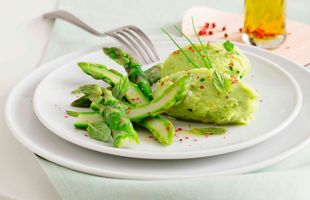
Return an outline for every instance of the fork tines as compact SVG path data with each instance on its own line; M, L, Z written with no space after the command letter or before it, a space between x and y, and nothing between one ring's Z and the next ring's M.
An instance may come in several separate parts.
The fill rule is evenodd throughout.
M155 47L151 41L144 32L137 27L135 26L130 25L128 26L120 27L120 28L110 31L106 32L106 36L107 35L114 38L124 45L124 48L136 59L143 64L147 64L156 62L160 60L157 52Z

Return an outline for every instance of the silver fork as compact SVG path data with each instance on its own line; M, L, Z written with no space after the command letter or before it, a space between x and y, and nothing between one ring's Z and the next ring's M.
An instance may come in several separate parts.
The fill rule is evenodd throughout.
M79 19L75 16L68 12L63 10L59 10L50 12L43 15L44 18L49 19L61 19L71 23L97 36L109 36L115 39L125 46L123 47L135 58L142 64L148 64L156 62L160 60L157 52L155 47L151 41L144 32L137 27L132 25L124 26L110 31L104 32L100 32L96 30Z

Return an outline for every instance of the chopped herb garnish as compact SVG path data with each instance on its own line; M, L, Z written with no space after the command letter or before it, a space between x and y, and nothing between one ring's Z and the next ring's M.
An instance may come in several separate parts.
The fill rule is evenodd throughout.
M203 78L201 78L200 81L201 82L205 81L205 79Z
M189 112L192 112L194 110L192 109L188 109Z
M223 45L227 52L231 52L234 48L234 44L228 40L227 41L223 43Z
M219 127L207 127L205 128L194 128L189 131L192 133L202 135L221 135L226 133L227 129Z
M233 71L233 67L231 66L229 66L230 71Z

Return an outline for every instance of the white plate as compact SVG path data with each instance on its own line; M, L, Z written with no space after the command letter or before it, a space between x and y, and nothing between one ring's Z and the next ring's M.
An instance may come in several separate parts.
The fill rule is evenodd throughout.
M252 69L250 74L248 74L244 81L257 89L260 95L259 98L263 100L258 111L254 116L254 121L246 126L228 126L228 133L223 136L210 137L196 136L189 134L178 132L178 137L175 137L173 145L166 147L161 146L157 142L150 138L148 132L139 129L140 144L127 149L121 148L114 148L109 144L100 142L86 136L85 131L74 129L73 124L76 119L72 117L64 118L66 114L66 110L78 110L69 104L78 97L70 92L83 84L96 83L107 86L103 81L96 81L82 72L77 66L77 62L86 61L105 64L111 68L124 73L123 67L117 65L103 54L101 49L98 50L77 59L74 59L60 67L46 77L39 85L36 90L33 103L35 112L41 122L54 133L68 141L86 148L97 151L110 154L128 157L155 159L177 159L194 158L217 155L242 149L253 145L263 141L276 134L288 125L296 116L301 106L301 93L298 85L294 79L285 71L275 64L263 58L250 53L246 53L252 64ZM169 39L156 45L161 58L167 57L169 53L175 50L175 46ZM201 123L195 123L173 120L175 127L185 129L196 126L203 127L208 126ZM183 40L181 44L185 45L187 42Z
M228 154L205 158L184 160L145 160L117 157L92 151L78 146L68 142L58 137L43 126L36 117L33 111L32 104L32 98L37 84L49 73L56 67L61 65L69 60L76 58L95 49L90 49L86 51L74 53L70 55L56 59L44 65L36 70L19 83L14 89L10 95L7 102L5 115L8 126L15 137L31 151L44 158L63 166L86 173L107 177L133 179L173 179L180 178L199 177L223 174L232 174L249 172L263 168L275 163L295 153L305 146L310 143L310 86L309 82L310 78L310 73L296 64L284 58L259 49L242 45L241 48L269 59L278 64L291 73L302 87L303 99L304 99L301 111L293 122L284 130L279 134L255 146L243 150Z

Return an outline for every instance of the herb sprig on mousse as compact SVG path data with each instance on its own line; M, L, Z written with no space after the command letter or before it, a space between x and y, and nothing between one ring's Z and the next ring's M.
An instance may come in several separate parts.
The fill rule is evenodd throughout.
M205 46L202 42L195 28L194 21L193 17L192 19L192 23L193 29L198 40L205 55L206 56L203 56L196 46L179 28L175 26L174 27L181 35L185 37L185 39L189 42L192 47L199 55L203 61L205 65L206 68L213 69L213 82L214 86L219 92L224 93L229 92L231 88L231 82L221 73L216 69L213 67L208 55L208 52ZM182 53L188 61L190 63L196 68L201 68L196 64L195 64L177 43L169 33L163 29L161 29L172 41L178 48ZM224 44L224 48L229 52L233 50L234 46L230 41L226 41Z

